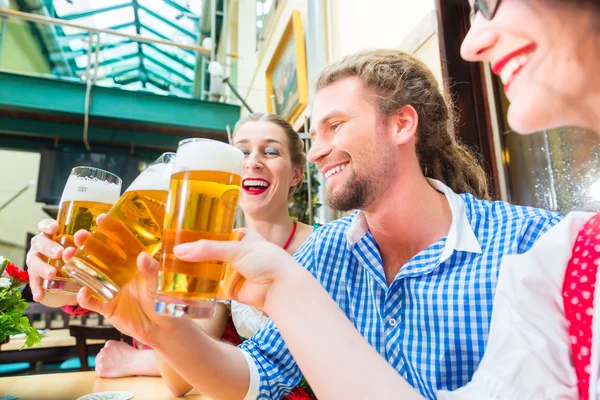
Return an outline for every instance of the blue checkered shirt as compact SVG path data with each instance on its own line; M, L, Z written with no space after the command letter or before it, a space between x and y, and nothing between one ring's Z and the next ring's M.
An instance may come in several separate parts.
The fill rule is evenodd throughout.
M431 184L446 195L452 211L452 224L448 234L416 255L401 268L391 284L387 285L380 253L361 212L332 222L317 230L294 256L318 279L365 338L400 374L426 398L435 399L437 389L454 390L469 382L482 357L487 339L494 295L501 258L507 254L524 253L548 229L560 221L560 216L544 210L510 205L504 202L481 201L468 194L457 195L440 182L431 180ZM249 363L251 382L247 398L280 399L299 382L302 375L275 325L270 322L240 346Z

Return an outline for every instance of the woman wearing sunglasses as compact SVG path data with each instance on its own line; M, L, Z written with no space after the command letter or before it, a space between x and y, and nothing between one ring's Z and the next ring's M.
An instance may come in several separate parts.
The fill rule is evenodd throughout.
M598 351L592 341L592 321L595 312L593 295L600 256L600 219L590 214L576 213L550 231L525 255L507 257L501 270L486 354L469 384L452 392L439 391L438 399L579 399L598 398L595 387L598 380ZM597 73L600 60L600 3L596 0L478 0L471 3L476 12L472 27L463 45L462 54L466 60L489 62L504 82L507 95L511 103L507 119L516 131L527 133L559 126L576 125L600 131L600 77ZM320 399L422 399L421 395L368 344L312 275L298 265L286 262L285 252L278 251L249 231L242 242L199 242L194 248L194 261L219 259L229 262L247 279L238 281L233 297L261 309L267 308L303 373ZM80 292L78 299L86 306L99 308L87 294ZM266 257L283 261L272 268L263 262Z
M439 398L464 399L599 399L600 333L600 306L594 306L600 293L594 295L600 260L600 214L574 212L548 232L525 255L504 257L496 292L488 342L482 362L467 387ZM461 54L468 61L489 62L494 73L502 79L506 95L510 102L508 121L513 129L524 134L564 126L579 126L600 133L600 77L598 73L600 58L600 2L596 0L476 0L473 5L476 14L469 32L462 45Z

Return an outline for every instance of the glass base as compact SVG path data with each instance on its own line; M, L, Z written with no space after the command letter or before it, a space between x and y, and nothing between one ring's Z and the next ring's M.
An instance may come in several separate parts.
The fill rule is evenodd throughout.
M72 258L63 268L63 273L67 273L70 278L87 287L99 298L106 303L111 302L120 291L120 287L115 284L104 275L100 274L83 260L76 258Z
M64 294L72 295L76 295L79 290L82 286L77 282L70 279L56 276L53 280L43 280L43 286L44 290L51 293Z
M213 317L217 302L217 299L197 300L188 300L161 295L156 296L154 310L159 314L174 317L187 317L193 319L209 319Z

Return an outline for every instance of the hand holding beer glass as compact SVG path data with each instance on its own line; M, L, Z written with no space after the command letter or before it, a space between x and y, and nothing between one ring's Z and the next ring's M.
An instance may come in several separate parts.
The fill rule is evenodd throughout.
M244 155L240 150L221 142L204 139L188 139L180 142L171 179L165 219L163 245L160 258L157 295L155 303L155 311L161 314L178 317L185 316L193 318L212 318L216 304L216 297L225 273L225 264L220 261L188 262L177 259L173 253L173 247L180 244L198 241L202 239L227 241L231 239L237 205L241 189L241 177L243 173Z
M83 244L64 267L64 271L74 280L87 287L97 296L105 302L111 301L119 292L137 273L136 260L137 256L144 251L153 256L160 249L163 233L163 223L165 212L165 206L175 153L165 153L140 174L112 208L91 236L87 238Z
M121 178L107 171L92 167L80 166L72 169L62 194L58 215L59 229L53 240L64 248L74 246L73 236L77 231L83 229L92 233L96 227L96 218L99 214L107 213L120 196L121 184ZM77 293L80 285L68 278L61 270L64 264L63 259L54 259L48 258L47 262L58 270L53 280L44 280L43 287L47 292L70 294Z

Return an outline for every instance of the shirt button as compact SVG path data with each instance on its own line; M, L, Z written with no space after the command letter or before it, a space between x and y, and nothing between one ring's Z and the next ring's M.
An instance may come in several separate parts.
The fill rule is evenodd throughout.
M394 318L391 319L388 321L390 325L390 326L394 327L398 324L397 323L396 319L392 319Z

